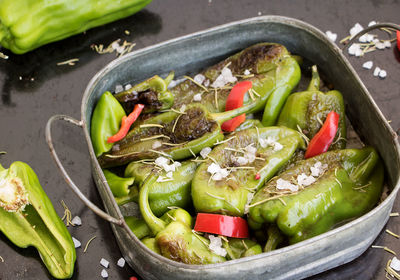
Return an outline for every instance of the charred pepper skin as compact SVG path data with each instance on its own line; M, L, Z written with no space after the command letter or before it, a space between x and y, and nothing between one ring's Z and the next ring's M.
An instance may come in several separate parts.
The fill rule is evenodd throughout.
M4 169L0 164L0 230L12 242L17 246L23 248L30 246L34 246L38 251L43 262L50 273L54 277L60 279L70 278L73 274L76 255L74 244L70 235L66 227L55 211L51 202L43 190L35 173L26 163L20 162L15 162L10 165L9 169Z
M280 113L277 125L289 127L297 130L298 126L308 138L312 139L315 134L319 131L322 125L319 121L324 122L328 113L334 110L339 116L339 124L338 131L332 144L328 150L343 149L346 147L346 131L345 110L343 98L340 92L336 90L332 90L325 93L319 90L320 82L320 78L316 66L312 66L312 78L306 91L293 93L289 97Z
M245 208L248 198L248 194L252 191L254 192L260 188L266 180L270 179L291 157L296 150L306 148L300 135L297 131L284 127L265 127L267 128L249 129L235 133L235 138L216 147L210 152L208 160L201 164L196 171L192 184L192 197L196 212L217 213L235 216L243 216L245 213ZM243 156L243 153L238 153L234 151L252 144L257 149L256 156L259 158L248 164L242 169L232 161L232 156ZM218 181L212 180L211 175L208 171L208 168L214 159L223 168L233 168L230 180L223 179ZM282 145L280 150L274 152L274 146L270 145L262 147L259 142L268 138L274 139ZM259 179L255 178L258 173Z
M171 219L171 222L166 222L161 219L156 217L151 210L148 201L148 196L151 185L156 182L157 176L152 175L147 178L140 192L139 201L140 210L143 218L155 236L155 243L158 245L155 250L159 249L163 256L172 260L189 264L207 264L224 262L226 259L210 251L207 245L210 242L205 238L192 232L191 222L184 222L180 219ZM191 215L182 209L174 209L185 213L189 216ZM154 240L152 246L154 251Z
M94 1L75 1L55 0L51 1L41 0L0 0L0 45L10 50L16 54L22 54L32 50L48 43L60 40L85 31L91 28L98 26L132 15L145 7L152 0L135 0L109 1L104 0Z
M383 184L383 166L377 153L372 147L366 147L362 149L351 149L331 151L300 162L294 167L287 170L267 183L255 196L250 207L249 224L253 229L260 229L264 223L277 225L281 234L287 237L289 243L293 244L325 232L329 230L339 223L347 220L356 218L364 214L374 207L381 195ZM277 198L272 198L268 191L276 191L276 181L281 178L287 180L302 173L310 173L310 167L319 161L324 164L328 164L327 170L312 184L297 192L280 196L284 203Z

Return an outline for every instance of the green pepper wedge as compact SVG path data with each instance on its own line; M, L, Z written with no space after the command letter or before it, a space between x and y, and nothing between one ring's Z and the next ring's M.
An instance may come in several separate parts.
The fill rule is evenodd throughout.
M340 92L336 90L332 90L325 93L319 91L320 78L315 64L312 68L312 78L306 91L294 93L290 95L281 112L278 120L277 125L286 126L295 129L301 129L306 136L311 139L320 129L324 120L329 112L334 111L340 115L338 131L332 144L329 149L332 150L345 148L346 144L346 128L345 111L343 98Z
M166 178L166 171L158 172L155 171L155 165L145 164L138 162L133 162L128 165L125 170L125 176L136 178L135 179L140 189L145 179L152 174L156 174L165 179L153 184L149 192L149 202L152 212L158 217L168 211L169 207L178 207L185 208L191 206L191 183L196 169L199 163L191 161L186 161L181 164L172 174L171 178ZM124 203L131 201L138 202L138 195L135 196L131 196L131 200L125 200Z
M268 113L265 113L265 119L269 121L269 126L273 124L280 110L280 104L275 104L277 99L281 100L282 105L291 91L298 83L300 79L300 68L297 62L290 54L284 46L276 43L260 43L251 46L231 56L215 65L210 67L201 73L209 82L210 86L206 87L203 85L200 86L191 79L189 79L170 89L175 97L175 102L173 108L179 109L183 104L187 105L193 103L193 97L197 94L201 94L201 103L211 112L223 112L225 109L225 103L230 91L229 86L213 86L213 84L224 69L229 68L233 76L240 80L249 80L253 83L252 92L245 95L243 105L258 103L253 112L262 111L268 102ZM244 74L246 70L251 74Z
M52 276L61 279L70 278L73 274L76 255L74 244L70 235L66 227L55 211L51 202L43 190L35 173L28 165L22 162L15 162L10 165L9 169L4 169L0 164L0 231L16 245L22 248L33 246L37 249L43 262Z
M196 171L192 184L192 197L195 208L198 212L218 213L236 216L240 216L244 215L249 194L256 191L282 167L291 157L298 148L305 148L304 143L300 135L297 131L284 127L268 127L264 128L250 129L238 132L235 135L231 140L215 147L209 155L207 161L201 164ZM230 171L229 175L222 179L214 180L215 176L210 171L211 165L216 164ZM244 158L248 152L250 157L253 157L253 161L246 163ZM248 151L248 147L254 148L252 155ZM273 145L278 145L278 149Z
M205 107L200 104L195 104L187 106L184 111L169 111L151 118L145 121L140 125L134 127L125 138L118 142L116 142L110 152L105 153L98 157L99 164L104 168L123 165L136 160L154 158L164 155L175 160L185 159L199 153L204 147L208 147L223 139L223 135L221 129L221 124L225 121L244 113L249 113L258 105L255 103L251 103L237 109L221 113L209 113Z
M161 219L156 217L151 210L148 201L148 197L151 186L156 182L157 176L154 174L147 178L140 191L139 204L141 213L143 218L155 236L152 247L158 248L164 257L180 262L191 264L206 264L224 262L225 258L214 253L209 249L207 245L209 241L205 238L193 232L190 224L177 219L166 222ZM186 212L190 216L184 209L178 209L181 211ZM154 246L155 242L158 246Z
M98 26L132 15L145 7L152 0L131 0L109 1L102 0L90 1L73 1L57 0L53 1L41 0L0 0L0 44L4 47L12 51L17 54L22 54L48 43L60 40L79 33L94 27Z
M134 86L129 89L115 94L114 96L122 105L127 113L129 113L134 109L134 105L139 103L145 105L143 113L151 113L157 111L164 110L168 109L172 107L174 101L174 97L171 92L167 89L168 85L174 77L174 72L172 72L164 79L156 75Z
M358 217L370 210L378 202L381 195L383 183L383 167L378 155L372 147L366 147L362 149L352 149L331 151L303 161L269 181L264 188L260 189L254 198L250 206L249 219L249 225L254 229L259 229L263 223L276 224L282 234L287 237L290 243L295 243L325 232L341 222ZM293 184L299 184L299 176L304 173L307 177L318 162L326 165L314 182L307 186L299 187L298 191L282 189L278 189L278 180L284 180Z

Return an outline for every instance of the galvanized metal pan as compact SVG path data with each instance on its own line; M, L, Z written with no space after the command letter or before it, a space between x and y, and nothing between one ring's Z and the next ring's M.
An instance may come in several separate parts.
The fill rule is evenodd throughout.
M56 115L49 119L46 128L46 138L53 156L68 183L84 203L99 215L112 223L112 228L121 250L128 263L144 278L150 279L299 279L307 277L348 262L362 254L371 244L388 220L399 186L400 163L397 136L388 124L367 90L339 48L315 27L298 20L277 16L264 16L231 23L172 40L133 52L112 62L94 76L87 86L82 100L80 121L63 115ZM196 72L238 51L258 42L275 42L285 45L292 53L297 54L318 65L337 89L343 93L346 104L347 116L364 143L374 146L379 152L385 164L386 170L386 180L391 192L378 206L363 216L328 232L302 242L267 253L212 265L187 265L167 259L147 249L128 228L117 205L95 156L90 137L90 121L96 102L105 91L112 89L119 84L125 84L143 80L153 75L175 70L177 76ZM107 213L98 208L85 198L66 173L54 150L50 132L53 121L62 119L82 127L87 142L92 165L92 172Z

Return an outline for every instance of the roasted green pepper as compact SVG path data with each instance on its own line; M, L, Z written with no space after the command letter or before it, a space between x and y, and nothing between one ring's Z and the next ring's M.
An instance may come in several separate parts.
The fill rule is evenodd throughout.
M205 147L211 146L215 143L223 138L220 125L225 121L244 113L249 112L257 106L257 103L252 103L237 109L221 113L209 113L205 107L200 104L195 104L187 106L184 111L170 111L151 118L145 121L140 125L134 127L125 138L120 141L115 143L111 151L103 154L98 158L100 165L104 168L127 164L133 161L158 157L162 154L175 160L185 159L199 153Z
M61 279L70 278L73 273L76 256L74 244L70 235L66 227L55 211L51 202L43 190L35 173L27 164L20 162L14 162L8 169L4 169L0 164L0 231L16 245L22 248L33 246L38 250L41 258L52 276Z
M217 263L225 261L225 258L212 252L207 245L209 241L205 238L193 232L191 226L191 222L183 222L179 219L173 218L170 222L166 222L154 215L151 210L148 201L148 197L151 186L156 182L157 178L156 174L153 174L147 178L140 191L139 203L141 214L155 236L155 240L152 243L153 248L155 243L163 256L176 261L191 264L202 264ZM179 209L180 212L186 212L188 216L190 216L185 210Z
M300 69L298 63L290 54L284 46L274 43L260 43L249 47L211 67L200 73L205 80L201 85L190 78L174 87L171 90L175 97L174 108L178 109L184 104L189 104L193 103L194 95L201 94L201 103L211 112L223 112L225 109L225 103L230 91L230 85L238 80L247 80L251 81L253 85L252 90L244 95L243 105L258 103L251 112L257 112L266 108L265 121L269 125L273 125L277 117L281 107L292 89L296 86L300 79ZM209 81L206 87L205 81ZM228 80L230 82L225 85Z
M250 129L238 132L228 141L218 146L209 154L206 162L202 163L196 171L192 184L192 197L195 208L199 212L220 213L235 216L242 216L245 212L245 207L248 201L248 196L262 186L264 182L272 177L291 157L298 148L305 148L304 143L300 135L297 131L284 127L268 127L264 128Z
M0 44L17 54L22 54L45 44L63 39L82 32L91 28L98 26L132 15L146 6L152 0L132 0L110 1L103 0L89 1L75 1L55 0L51 1L43 0L0 0Z
M100 98L96 105L92 116L91 123L91 140L93 145L94 151L96 156L99 156L105 152L109 151L113 147L113 143L108 143L107 140L108 138L118 132L121 124L122 117L126 115L122 106L121 105L110 92L105 92Z
M255 255L262 253L262 249L260 245L256 242L252 240L248 239L247 239L230 238L223 241L223 246L227 252L227 259L231 260Z
M114 197L123 197L129 195L130 192L129 187L133 185L134 181L134 178L132 177L127 178L121 177L115 174L108 170L103 170L103 172L107 181L108 185L109 185Z
M332 150L345 148L346 144L346 130L345 111L343 98L340 92L335 90L329 91L326 93L319 91L320 79L316 66L312 66L312 78L306 91L294 93L290 95L281 112L278 120L277 125L286 126L295 129L301 129L306 136L311 139L320 129L329 112L334 111L340 115L338 131L332 144L329 149Z
M127 113L130 113L133 109L135 104L139 103L145 105L143 113L149 113L157 111L164 110L168 109L172 107L174 101L174 97L171 92L167 89L168 85L174 77L174 72L172 72L164 79L156 75L134 86L127 90L118 93L113 96L122 104L122 105Z
M383 167L378 155L372 147L366 147L362 149L352 149L331 151L300 162L294 167L287 170L267 183L265 187L259 190L250 205L249 224L253 229L259 229L264 223L276 224L282 234L287 237L290 243L295 243L325 232L341 222L361 216L375 206L381 196L383 181Z

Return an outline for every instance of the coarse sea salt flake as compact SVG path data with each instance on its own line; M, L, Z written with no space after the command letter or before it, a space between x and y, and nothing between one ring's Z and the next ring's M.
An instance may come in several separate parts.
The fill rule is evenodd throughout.
M282 190L286 189L292 191L298 191L298 186L290 183L290 182L283 179L279 178L276 183L276 188Z
M210 235L208 236L210 241L209 248L211 251L218 255L225 257L227 253L226 249L222 248L222 239L213 235Z
M364 29L359 23L356 23L350 30L350 34L352 37L356 35L358 33Z
M378 67L377 66L374 70L373 74L374 76L378 76L380 71L382 70Z
M125 84L125 90L128 90L132 88L132 85L131 84L127 84L126 86Z
M71 221L71 223L73 223L75 225L80 226L82 223L81 218L79 216L75 216Z
M207 147L203 148L200 152L201 157L204 159L206 158L209 153L210 153L212 149L210 147Z
M375 45L376 48L382 50L386 48L385 44L382 42L376 42Z
M241 156L236 158L236 162L240 165L246 165L248 163L248 159L247 159L244 157Z
M273 150L275 151L279 151L282 150L283 146L283 145L278 142L276 142L272 145L274 146Z
M303 173L299 175L298 174L297 181L298 185L303 186L308 186L314 183L317 180L312 176L307 176L307 175Z
M386 48L390 48L391 46L391 42L389 40L385 40L384 43L384 44Z
M152 149L156 149L162 146L162 142L160 141L155 141L152 145Z
M220 171L220 169L221 169L219 165L214 163L212 163L208 166L207 171L212 174L213 174Z
M390 266L391 268L397 271L400 271L400 260L395 257L394 256L390 264Z
M161 156L157 158L156 157L155 163L156 165L161 166L169 163L169 159L166 158L162 156Z
M81 242L80 241L73 237L72 238L75 248L77 248L81 247Z
M117 262L117 265L122 268L124 267L126 262L124 258L121 257Z
M104 268L101 272L101 276L104 278L108 278L108 273Z
M115 89L115 93L118 93L123 91L124 89L125 88L121 85L116 85Z
M109 266L109 261L105 260L107 259L101 258L100 263L103 267L108 268Z
M202 100L202 97L200 93L199 94L195 94L193 97L193 101L197 101L198 102Z
M337 34L332 32L333 31L328 30L327 32L326 30L326 34L329 39L334 42L335 42L337 38Z
M244 72L244 75L250 75L251 73L247 68Z
M205 80L206 78L205 76L201 74L198 74L194 76L193 80L201 85Z
M172 178L173 176L173 172L171 171L169 172L167 172L166 177L168 178Z
M369 70L372 69L373 65L373 62L372 61L368 61L366 62L361 66L364 68Z
M387 76L387 72L385 70L381 70L378 75L379 77L383 79L384 78Z

